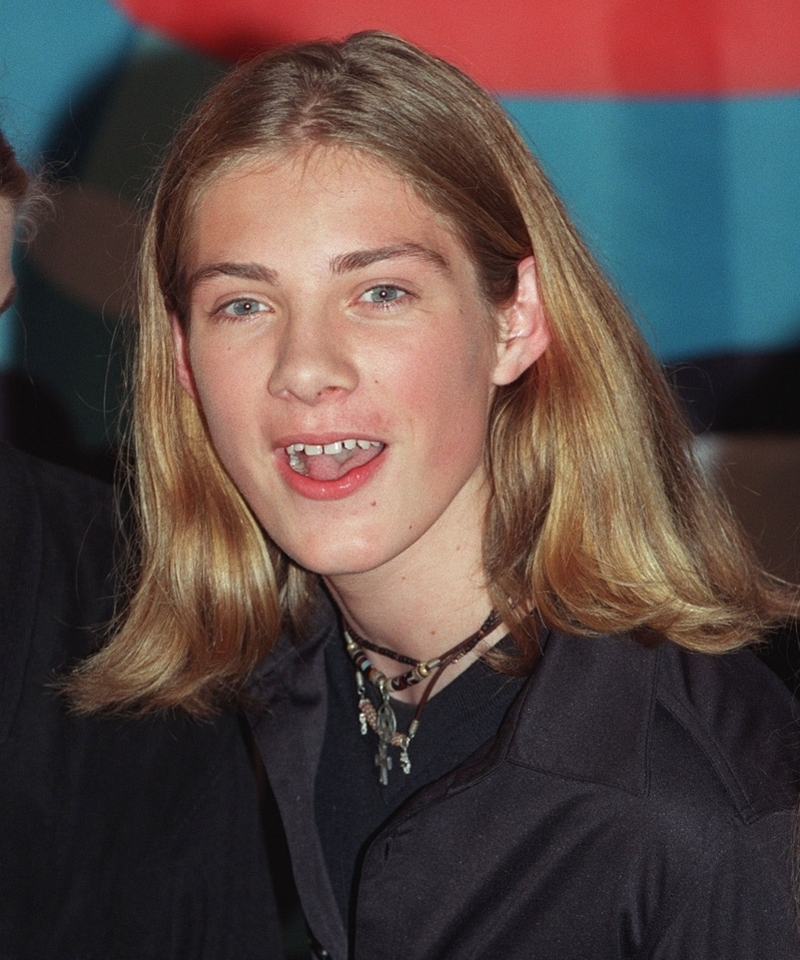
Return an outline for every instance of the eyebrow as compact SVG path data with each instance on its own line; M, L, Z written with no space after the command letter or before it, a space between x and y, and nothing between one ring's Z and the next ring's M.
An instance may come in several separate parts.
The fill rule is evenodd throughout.
M328 264L332 274L339 275L367 267L382 261L406 257L423 260L432 264L447 273L451 272L450 264L444 256L437 251L413 242L408 242L378 248L359 250L333 257ZM188 286L190 290L200 283L221 276L235 277L275 285L279 282L278 272L261 264L248 262L243 263L222 261L204 265L194 272L189 278Z
M370 266L375 263L392 259L408 257L425 261L431 263L446 272L450 274L450 265L444 256L437 251L412 242L407 242L394 245L356 251L334 257L330 260L330 269L333 274L337 275Z
M190 290L200 283L218 276L229 276L276 285L278 281L278 275L276 271L256 263L218 262L202 266L189 277L188 287Z
M17 291L17 286L12 286L5 300L0 303L0 315L11 307L16 297Z

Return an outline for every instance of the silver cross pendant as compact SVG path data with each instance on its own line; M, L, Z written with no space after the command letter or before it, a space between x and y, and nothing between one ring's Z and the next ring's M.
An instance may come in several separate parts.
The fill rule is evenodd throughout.
M388 772L392 767L392 758L388 755L387 744L381 739L374 762L379 768L379 777L381 785L388 785Z
M385 686L381 686L382 702L377 711L376 722L376 730L379 740L378 752L375 758L375 763L380 769L380 782L383 786L388 784L388 772L392 767L392 759L387 752L397 728L396 717L392 708L388 691Z

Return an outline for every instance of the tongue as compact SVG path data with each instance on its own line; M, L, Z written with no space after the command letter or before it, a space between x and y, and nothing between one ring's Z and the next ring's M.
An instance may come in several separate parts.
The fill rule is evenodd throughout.
M357 467L361 467L376 457L381 452L382 447L371 446L366 450L357 447L343 459L341 454L337 456L322 454L311 456L302 455L306 465L309 477L318 481L329 481L338 479Z

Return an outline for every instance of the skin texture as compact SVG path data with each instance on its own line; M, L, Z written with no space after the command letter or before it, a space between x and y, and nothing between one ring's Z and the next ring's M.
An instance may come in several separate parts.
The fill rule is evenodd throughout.
M14 299L15 283L11 265L11 258L14 236L14 212L12 203L8 199L0 198L0 314L9 307Z
M368 636L420 656L437 647L445 649L478 626L490 607L481 574L481 535L487 491L483 457L489 407L496 385L513 381L547 347L547 336L531 260L521 263L519 291L513 303L494 314L482 301L470 257L447 223L385 165L343 148L328 148L251 163L219 178L206 190L195 217L189 271L194 277L188 335L173 321L178 377L201 407L220 458L272 539L301 565L323 575L349 621ZM348 438L378 441L383 445L371 463L328 485L300 477L289 468L285 448L294 443L327 443Z

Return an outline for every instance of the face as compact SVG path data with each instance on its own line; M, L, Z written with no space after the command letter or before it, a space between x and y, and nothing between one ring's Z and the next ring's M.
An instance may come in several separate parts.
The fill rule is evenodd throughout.
M12 204L8 199L0 198L0 314L11 305L14 298L15 288L14 276L12 272L11 258L14 236L14 209Z
M243 167L216 180L204 193L196 213L189 263L191 282L188 333L173 320L179 378L201 408L219 456L266 531L283 550L307 569L333 577L382 570L389 572L480 532L486 493L483 453L489 406L496 384L514 377L499 359L493 317L480 296L472 261L443 218L435 213L389 167L342 148L328 148Z

